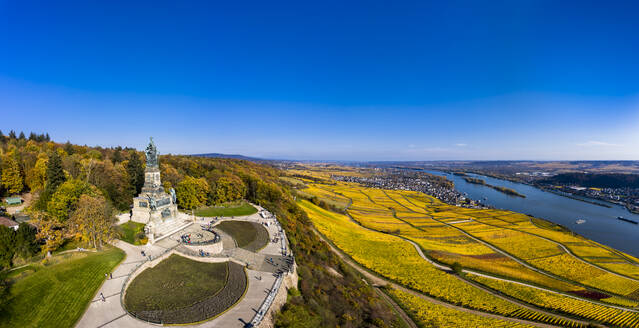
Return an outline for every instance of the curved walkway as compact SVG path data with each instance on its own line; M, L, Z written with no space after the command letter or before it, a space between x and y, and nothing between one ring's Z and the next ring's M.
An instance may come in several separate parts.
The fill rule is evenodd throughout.
M112 243L125 252L126 256L122 263L113 270L113 278L105 281L81 318L76 324L77 328L114 327L132 328L137 327L157 327L158 325L144 322L129 315L123 307L120 296L128 277L136 271L141 263L147 262L151 258L159 263L164 257L174 252L184 256L189 256L177 250L181 230L168 237L152 245L134 246L118 239ZM246 270L248 282L246 293L238 303L216 318L198 324L188 325L179 325L199 328L220 327L233 327L242 328L253 319L271 290L276 279L272 272L282 263L274 259L282 256L280 243L274 243L270 240L268 244L256 254L237 248L225 250L221 256L196 258L205 261L218 261L231 260L244 264L249 263L249 269ZM257 213L246 217L240 217L233 219L260 222L269 221L261 218ZM267 228L270 238L281 234L276 224L270 224ZM273 258L276 265L268 263L261 263L267 258ZM142 256L141 251L145 252L146 257ZM203 220L210 221L210 217ZM100 296L104 295L104 302Z

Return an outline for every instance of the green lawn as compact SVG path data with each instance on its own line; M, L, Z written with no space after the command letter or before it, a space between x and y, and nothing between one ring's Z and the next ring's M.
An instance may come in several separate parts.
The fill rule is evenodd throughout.
M244 216L256 213L258 210L247 202L242 202L240 203L235 203L223 206L214 206L202 208L195 210L195 215L202 217L219 217Z
M124 301L127 309L132 312L163 310L171 310L188 306L211 296L215 294L223 288L227 281L228 269L228 263L213 263L199 262L174 254L167 259L161 262L157 266L147 269L138 275L131 283L127 289Z
M19 271L10 273L13 283L10 289L7 310L0 312L0 327L73 327L85 310L105 278L104 273L111 272L116 265L124 258L125 254L120 249L112 248L98 253L68 254L59 256L66 258L55 264L49 266L33 265Z
M268 231L261 225L257 223L244 221L225 221L215 226L216 229L220 229L234 238L237 243L238 247L253 251L257 251L263 248L268 243L269 239Z
M120 225L119 224L120 235L120 239L128 243L135 245L139 245L146 244L147 241L145 237L144 238L140 238L144 233L144 228L145 224L129 221Z

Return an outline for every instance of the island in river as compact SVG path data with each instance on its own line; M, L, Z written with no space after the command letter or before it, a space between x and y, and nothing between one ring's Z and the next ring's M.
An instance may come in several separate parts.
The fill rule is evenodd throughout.
M476 178L468 176L463 176L464 180L469 183L483 185L494 189L505 194L524 198L527 197L524 195L519 193L513 189L500 186L497 186L486 183L483 179Z

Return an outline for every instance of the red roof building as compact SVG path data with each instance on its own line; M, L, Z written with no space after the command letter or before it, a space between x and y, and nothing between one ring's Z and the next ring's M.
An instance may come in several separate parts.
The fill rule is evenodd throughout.
M19 223L9 218L0 216L0 225L3 225L9 228L16 230L18 229Z

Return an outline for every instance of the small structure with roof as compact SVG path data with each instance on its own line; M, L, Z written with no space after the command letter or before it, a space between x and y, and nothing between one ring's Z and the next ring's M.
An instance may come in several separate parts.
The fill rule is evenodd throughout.
M8 205L18 205L22 204L22 198L17 196L13 196L15 197L6 197L5 199L5 203Z
M19 226L19 223L11 219L6 217L0 216L0 225L2 225L12 229L17 230Z

